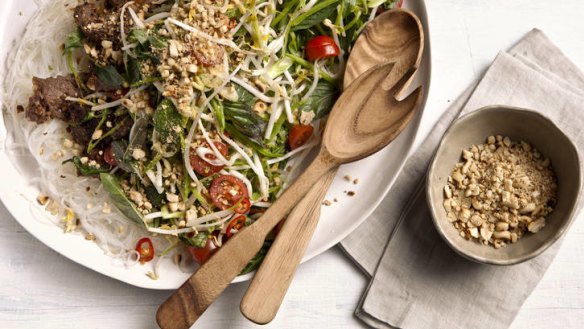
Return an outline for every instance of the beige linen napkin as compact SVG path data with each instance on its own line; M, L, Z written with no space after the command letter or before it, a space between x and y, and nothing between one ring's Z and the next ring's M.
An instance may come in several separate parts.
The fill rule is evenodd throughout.
M508 52L500 53L476 87L472 86L448 109L419 148L408 160L384 201L368 220L342 242L341 246L365 272L372 276L371 281L356 311L356 316L375 328L402 328L406 329L425 328L508 328L522 304L538 283L559 249L560 241L536 258L518 265L503 267L474 263L463 258L450 249L437 233L431 221L424 191L426 170L441 137L454 118L487 105L502 104L533 109L552 119L575 143L581 156L584 150L584 75L540 30L533 30Z

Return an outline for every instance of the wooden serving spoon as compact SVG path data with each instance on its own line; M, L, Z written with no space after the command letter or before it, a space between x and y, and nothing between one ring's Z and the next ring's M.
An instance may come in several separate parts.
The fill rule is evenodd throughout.
M341 164L357 160L377 152L394 139L410 120L418 106L421 99L420 87L402 101L397 101L394 96L412 76L414 69L407 72L396 86L388 90L379 87L393 69L394 64L387 64L370 69L357 79L341 96L332 110L327 127L324 132L323 141L319 154L307 169L282 195L265 213L258 221L241 231L231 239L178 289L157 311L157 320L161 328L189 328L260 249L266 236L273 228L308 191L313 184L323 175Z
M337 170L332 170L324 175L288 216L284 224L253 279L240 304L240 310L245 317L258 324L265 324L273 320L284 298L316 227L320 216L320 205L333 180ZM362 33L351 52L344 75L344 87L346 88L359 76L374 66L386 63L396 63L383 83L385 87L395 85L407 70L419 67L423 53L424 39L423 28L418 18L412 13L406 10L391 10L375 18ZM398 94L402 94L409 85L407 82Z
M159 307L157 314L157 321L161 328L189 328L237 275L260 249L266 236L275 226L306 194L316 181L329 171L337 168L342 164L361 159L378 151L392 141L411 119L421 100L421 87L416 90L402 101L395 100L394 96L412 76L413 70L405 74L398 84L389 90L384 90L380 85L395 65L386 64L371 69L356 79L340 97L334 106L325 129L319 153L306 170L255 223L243 229L223 246L202 266L173 294Z

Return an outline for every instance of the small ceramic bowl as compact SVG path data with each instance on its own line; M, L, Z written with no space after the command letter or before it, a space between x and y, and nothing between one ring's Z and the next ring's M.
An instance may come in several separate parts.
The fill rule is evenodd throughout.
M427 199L435 226L442 238L459 254L471 260L482 263L501 265L516 264L537 256L553 244L568 228L575 214L575 210L580 193L581 177L579 159L575 146L563 132L547 118L540 114L529 110L503 106L490 106L472 112L456 120L445 134L430 165L427 178ZM515 243L509 243L504 247L497 249L461 237L458 231L448 219L443 205L444 199L444 187L455 164L461 160L461 151L467 149L473 144L485 144L487 136L500 135L509 137L514 142L524 141L529 143L550 160L558 181L557 202L553 211L546 218L546 226L535 234L527 232Z

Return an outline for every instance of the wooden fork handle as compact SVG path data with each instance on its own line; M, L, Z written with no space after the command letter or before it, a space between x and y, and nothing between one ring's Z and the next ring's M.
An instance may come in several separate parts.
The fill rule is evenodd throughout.
M313 185L325 174L340 165L322 148L320 153L305 171L254 224L242 229L227 242L174 293L159 307L156 317L159 326L164 329L183 329L190 328L193 324L241 271L261 248L266 236L275 226L308 192Z
M321 203L335 176L337 170L331 170L326 174L313 186L309 192L287 217L285 222L260 267L257 271L249 287L240 304L240 310L245 317L258 324L266 324L274 318L280 306L289 287L319 220Z

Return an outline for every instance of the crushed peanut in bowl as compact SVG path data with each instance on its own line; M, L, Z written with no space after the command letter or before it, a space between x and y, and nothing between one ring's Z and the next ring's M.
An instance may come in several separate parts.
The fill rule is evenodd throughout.
M488 137L485 144L473 145L468 149L462 151L462 160L455 165L444 187L444 205L449 220L459 232L460 236L498 249L510 243L515 243L528 232L536 233L545 226L546 216L551 213L556 202L557 180L549 159L544 156L535 148L527 142L513 142L510 138L497 135Z

